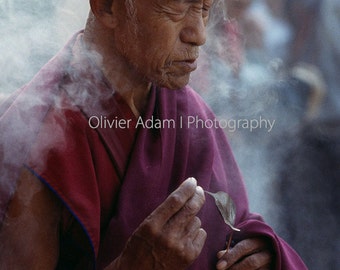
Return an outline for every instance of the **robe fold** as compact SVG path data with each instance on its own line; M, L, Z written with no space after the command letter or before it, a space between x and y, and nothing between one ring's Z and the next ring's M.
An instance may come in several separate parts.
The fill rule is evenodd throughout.
M215 120L215 115L189 86L174 91L152 85L146 109L141 117L136 118L126 103L111 87L97 65L97 55L82 48L82 33L78 33L36 76L31 82L22 88L0 107L0 136L1 182L0 221L3 217L11 196L14 192L19 169L23 166L49 187L64 205L62 224L59 269L102 269L120 254L127 240L142 221L174 190L188 177L195 177L202 188L211 192L224 191L230 195L236 206L236 217L235 226L242 231L234 233L234 243L250 237L263 236L271 241L275 256L275 269L282 270L292 269L301 270L306 269L298 255L257 215L249 213L247 196L242 178L222 129L203 126L206 120ZM195 270L216 269L217 252L225 248L230 230L223 220L213 199L209 196L198 215L208 236L201 254L188 269Z

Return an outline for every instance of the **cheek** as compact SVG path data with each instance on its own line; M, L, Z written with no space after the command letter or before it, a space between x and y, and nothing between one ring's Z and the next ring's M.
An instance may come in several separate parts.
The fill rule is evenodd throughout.
M141 41L140 48L143 48L141 52L147 58L151 60L149 62L153 63L153 67L162 66L166 66L170 64L173 59L172 59L176 53L177 37L175 33L166 27L156 27L154 28L150 28L154 30L151 32L146 31L143 36L139 37Z
M174 53L172 48L169 48L158 43L157 44L153 44L149 42L145 48L141 51L139 52L141 57L139 63L141 66L141 68L148 71L149 75L159 75L164 73L171 65L171 61L172 63Z
M154 82L163 82L170 79L168 74L173 72L172 63L176 58L179 53L176 49L177 43L177 39L173 29L169 29L165 27L159 27L160 24L155 27L148 26L148 28L143 27L143 24L138 24L136 28L125 25L124 29L120 29L120 35L118 38L119 46L125 57L131 65L142 77Z
M151 66L154 71L159 70L163 70L167 68L171 65L171 55L167 52L163 50L158 50L154 52L153 52L150 57L150 62Z
M149 18L146 22L138 24L135 30L135 34L130 39L131 44L133 45L136 56L139 56L140 61L143 66L149 70L153 70L155 72L159 72L165 68L170 65L176 52L177 39L179 41L178 29L175 27L169 27L169 25L164 22L163 18L153 18L153 21Z

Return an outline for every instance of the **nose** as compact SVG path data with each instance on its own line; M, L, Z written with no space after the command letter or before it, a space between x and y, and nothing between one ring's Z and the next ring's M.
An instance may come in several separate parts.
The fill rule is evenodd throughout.
M191 44L192 45L199 46L203 45L206 41L206 25L203 18L201 16L200 18L194 19L195 18L190 18L188 22L182 30L180 36L182 42Z

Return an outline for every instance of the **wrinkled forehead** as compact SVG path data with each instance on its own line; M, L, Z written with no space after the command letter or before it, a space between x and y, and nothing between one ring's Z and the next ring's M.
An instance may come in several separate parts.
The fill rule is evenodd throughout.
M105 9L110 10L111 7L114 2L115 1L119 1L129 8L133 8L137 1L138 1L138 4L142 4L139 6L143 6L143 1L144 3L151 2L161 2L161 3L166 5L167 4L185 2L210 2L213 4L220 3L218 2L223 2L236 1L234 0L102 0L104 5ZM238 1L244 2L249 2L252 0L235 0Z

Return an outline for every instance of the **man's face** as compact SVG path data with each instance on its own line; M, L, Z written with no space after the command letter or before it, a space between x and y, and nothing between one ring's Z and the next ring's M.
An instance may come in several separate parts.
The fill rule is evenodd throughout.
M115 31L115 42L118 50L128 62L134 72L143 79L157 84L157 85L173 89L181 88L188 83L190 74L196 68L198 55L199 46L204 44L206 35L205 30L208 18L208 11L214 0L118 0L122 6L120 7L123 12L119 15L119 24Z

